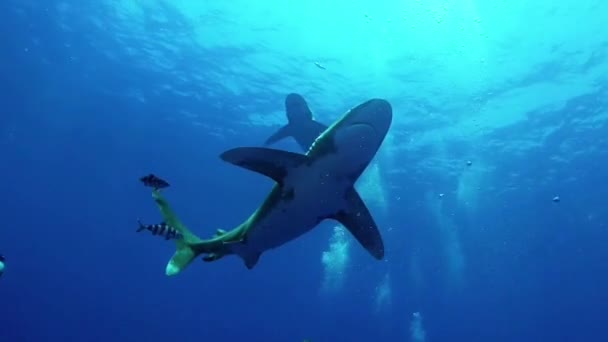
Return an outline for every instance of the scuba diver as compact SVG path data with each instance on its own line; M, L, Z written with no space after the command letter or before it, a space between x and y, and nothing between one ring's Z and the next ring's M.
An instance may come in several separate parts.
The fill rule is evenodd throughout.
M5 267L5 258L1 253L0 256L0 277L1 277L4 271Z

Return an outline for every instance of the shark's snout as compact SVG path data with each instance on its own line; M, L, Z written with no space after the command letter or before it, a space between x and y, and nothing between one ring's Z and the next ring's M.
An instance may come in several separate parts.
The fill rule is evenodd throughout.
M344 145L353 144L353 146L368 148L373 149L370 153L375 154L376 150L382 142L389 129L392 119L392 107L386 100L380 99L372 99L352 109L341 127L336 131L336 138L338 145Z
M357 123L366 124L373 128L378 136L383 138L386 133L387 133L392 121L392 107L389 102L383 99L372 99L361 106L357 114L359 114L353 120L357 122Z

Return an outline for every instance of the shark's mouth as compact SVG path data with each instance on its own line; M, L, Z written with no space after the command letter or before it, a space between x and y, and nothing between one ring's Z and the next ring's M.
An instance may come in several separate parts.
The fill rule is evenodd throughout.
M370 128L374 133L377 137L378 133L378 132L375 126L370 124L366 122L355 122L350 125L351 127L360 126L366 126Z
M356 143L362 146L374 146L378 140L379 133L376 127L366 122L355 122L351 124L344 131L343 142L349 145L353 143Z

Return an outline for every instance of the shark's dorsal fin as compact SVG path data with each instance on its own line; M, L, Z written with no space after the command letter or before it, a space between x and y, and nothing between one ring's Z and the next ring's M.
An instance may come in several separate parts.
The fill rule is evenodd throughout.
M225 161L233 164L265 175L274 180L281 185L289 170L309 161L309 157L305 155L286 151L259 147L243 147L229 150L221 154L221 158Z
M380 260L384 257L384 245L379 231L374 220L365 204L355 189L353 187L344 195L347 202L347 207L335 214L332 218L341 223L371 255Z
M252 269L257 263L261 255L261 253L253 253L248 255L243 259L245 263L245 264L248 269Z

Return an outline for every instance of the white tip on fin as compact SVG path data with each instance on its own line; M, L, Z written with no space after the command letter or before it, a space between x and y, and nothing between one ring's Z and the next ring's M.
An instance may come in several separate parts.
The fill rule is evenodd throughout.
M175 275L181 271L179 267L173 263L173 260L172 260L167 264L166 269L166 274L167 276L171 276Z

